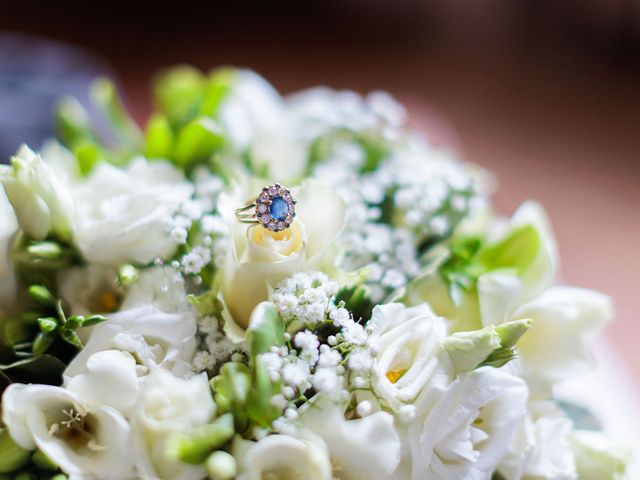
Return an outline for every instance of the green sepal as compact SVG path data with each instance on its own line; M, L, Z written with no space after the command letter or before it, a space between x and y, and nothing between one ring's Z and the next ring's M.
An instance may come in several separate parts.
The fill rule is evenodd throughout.
M23 448L16 444L9 434L8 430L4 428L0 428L0 473L10 473L15 471L26 465L29 462L32 452Z
M66 342L75 347L79 349L83 348L82 342L76 331L64 329L60 331L60 337Z
M53 344L56 338L56 332L39 332L36 336L33 342L32 348L32 352L34 356L39 356L45 353Z
M508 322L500 325L490 325L480 330L460 332L452 334L443 341L443 345L453 363L455 368L458 373L468 372L483 366L490 366L498 368L506 364L517 356L516 344L519 339L532 325L532 321L527 319Z
M187 432L173 435L169 441L168 450L169 455L191 465L197 465L203 463L212 452L221 447L232 439L235 434L233 415L229 413L226 413L216 419L212 423L192 429Z
M212 379L211 384L216 404L221 412L232 412L234 417L235 424L237 431L244 431L247 426L248 419L246 411L246 404L251 386L251 371L248 366L238 362L227 362L221 369L219 375Z
M54 331L58 328L59 324L57 319L53 317L42 317L37 320L40 330L44 333L50 333Z
M47 287L40 285L32 285L28 288L28 292L31 298L37 303L43 306L52 307L56 305L56 301L54 297Z
M282 346L286 343L284 337L285 329L284 322L278 314L273 303L267 302L261 302L253 311L250 318L249 326L246 333L247 342L249 346L250 355L254 360L259 354L268 352L274 346Z
M269 373L260 356L255 359L255 366L252 387L247 402L247 412L250 419L256 424L263 428L267 428L282 414L282 410L272 403L273 397L280 392L280 382L273 382L270 378Z
M107 321L107 318L101 315L92 315L88 317L85 317L83 322L81 326L84 327L90 327L104 322Z

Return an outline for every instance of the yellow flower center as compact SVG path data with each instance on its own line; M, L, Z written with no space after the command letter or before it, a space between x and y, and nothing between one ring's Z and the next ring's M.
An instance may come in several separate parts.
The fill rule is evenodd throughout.
M395 370L391 370L387 371L386 376L388 380L392 383L395 383L409 370L405 368L406 369Z
M300 225L295 221L291 227L279 232L273 232L259 225L254 226L249 229L249 238L250 242L257 246L273 251L285 256L288 256L300 250L303 245L303 235Z
M120 301L118 297L114 292L110 291L103 291L99 296L97 303L100 312L108 313L116 311L118 308Z

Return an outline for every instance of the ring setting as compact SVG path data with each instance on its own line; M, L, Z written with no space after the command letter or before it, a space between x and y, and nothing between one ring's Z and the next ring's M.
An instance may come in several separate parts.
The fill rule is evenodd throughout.
M243 223L258 223L269 230L275 232L279 232L289 228L292 223L295 216L295 206L296 202L287 188L277 183L264 187L258 196L254 201L249 202L236 210L236 215L239 221Z

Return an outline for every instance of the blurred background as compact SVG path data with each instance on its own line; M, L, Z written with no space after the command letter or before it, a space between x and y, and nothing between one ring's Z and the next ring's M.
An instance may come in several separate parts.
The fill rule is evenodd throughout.
M495 201L500 212L511 213L524 199L535 198L544 203L555 226L563 262L561 282L607 291L617 304L617 321L606 331L613 344L640 380L640 9L638 0L508 0L460 1L400 0L377 2L363 0L194 2L111 2L3 0L0 17L0 153L5 160L25 140L35 147L50 133L50 110L59 93L73 93L83 99L90 78L102 72L115 77L136 119L144 119L151 108L148 85L154 70L177 63L190 63L205 69L226 64L254 68L284 93L321 83L362 92L385 88L408 105L415 125L425 128L433 140L459 150L467 159L493 171L500 182Z

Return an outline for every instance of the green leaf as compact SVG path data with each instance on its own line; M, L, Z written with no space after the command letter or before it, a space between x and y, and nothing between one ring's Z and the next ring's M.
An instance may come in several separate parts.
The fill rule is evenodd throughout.
M31 451L22 448L14 442L9 434L8 430L4 428L0 428L0 473L10 473L15 471L24 466L28 463L31 456Z
M137 125L126 110L118 94L114 84L109 78L101 77L93 81L90 89L91 99L100 110L108 121L112 131L120 144L135 150L139 150L142 145L142 135Z
M199 117L190 122L178 131L174 151L173 157L177 165L183 167L187 167L207 160L218 150L225 145L225 139L222 130L215 121L207 117Z
M36 450L31 457L31 461L40 469L53 471L58 469L57 464L50 458L40 450Z
M202 103L200 107L200 114L212 117L217 114L222 103L231 90L236 78L236 70L231 68L223 68L215 71L210 74L207 80Z
M162 158L167 159L171 158L174 146L174 134L168 119L163 114L155 114L148 122L146 127L145 140L146 145L145 154L147 158Z
M227 412L209 424L192 429L185 433L175 435L170 438L168 449L169 455L191 465L197 465L203 463L212 452L219 448L232 439L235 433L233 415Z
M58 104L55 110L54 121L58 136L66 146L70 146L79 140L93 137L89 114L76 98L72 97L64 97Z
M372 301L370 295L370 291L368 287L364 285L354 285L356 286L342 288L336 295L336 304L344 301L345 308L351 312L356 320L360 319L367 320L371 318L373 309L375 305Z
M190 66L179 66L163 71L154 81L153 89L154 101L157 107L167 118L174 128L178 128L186 124L196 116L203 101L205 86L205 80L203 74L198 70Z
M62 382L62 373L66 367L62 361L55 357L47 354L23 360L6 365L0 365L0 369L13 383L35 383L51 385L60 385Z
M80 139L72 144L71 150L72 150L77 162L80 173L84 176L89 175L95 166L102 160L106 159L107 156L105 151L97 142L92 139Z
M246 405L251 385L251 371L248 366L238 362L228 362L221 368L220 375L214 379L213 383L214 397L218 406L233 413L236 429L243 432L246 429L248 420L246 412Z
M256 358L259 354L268 352L272 346L283 346L285 343L284 337L285 329L284 323L278 314L273 304L269 302L262 302L253 310L247 331L246 336L252 358Z
M3 331L3 344L10 347L24 342L30 340L32 336L32 330L29 326L19 319L12 319L5 323Z
M541 238L536 228L532 225L525 225L515 229L505 238L497 243L485 246L477 254L476 260L489 271L504 268L515 268L520 275L531 263L535 258L541 246Z

